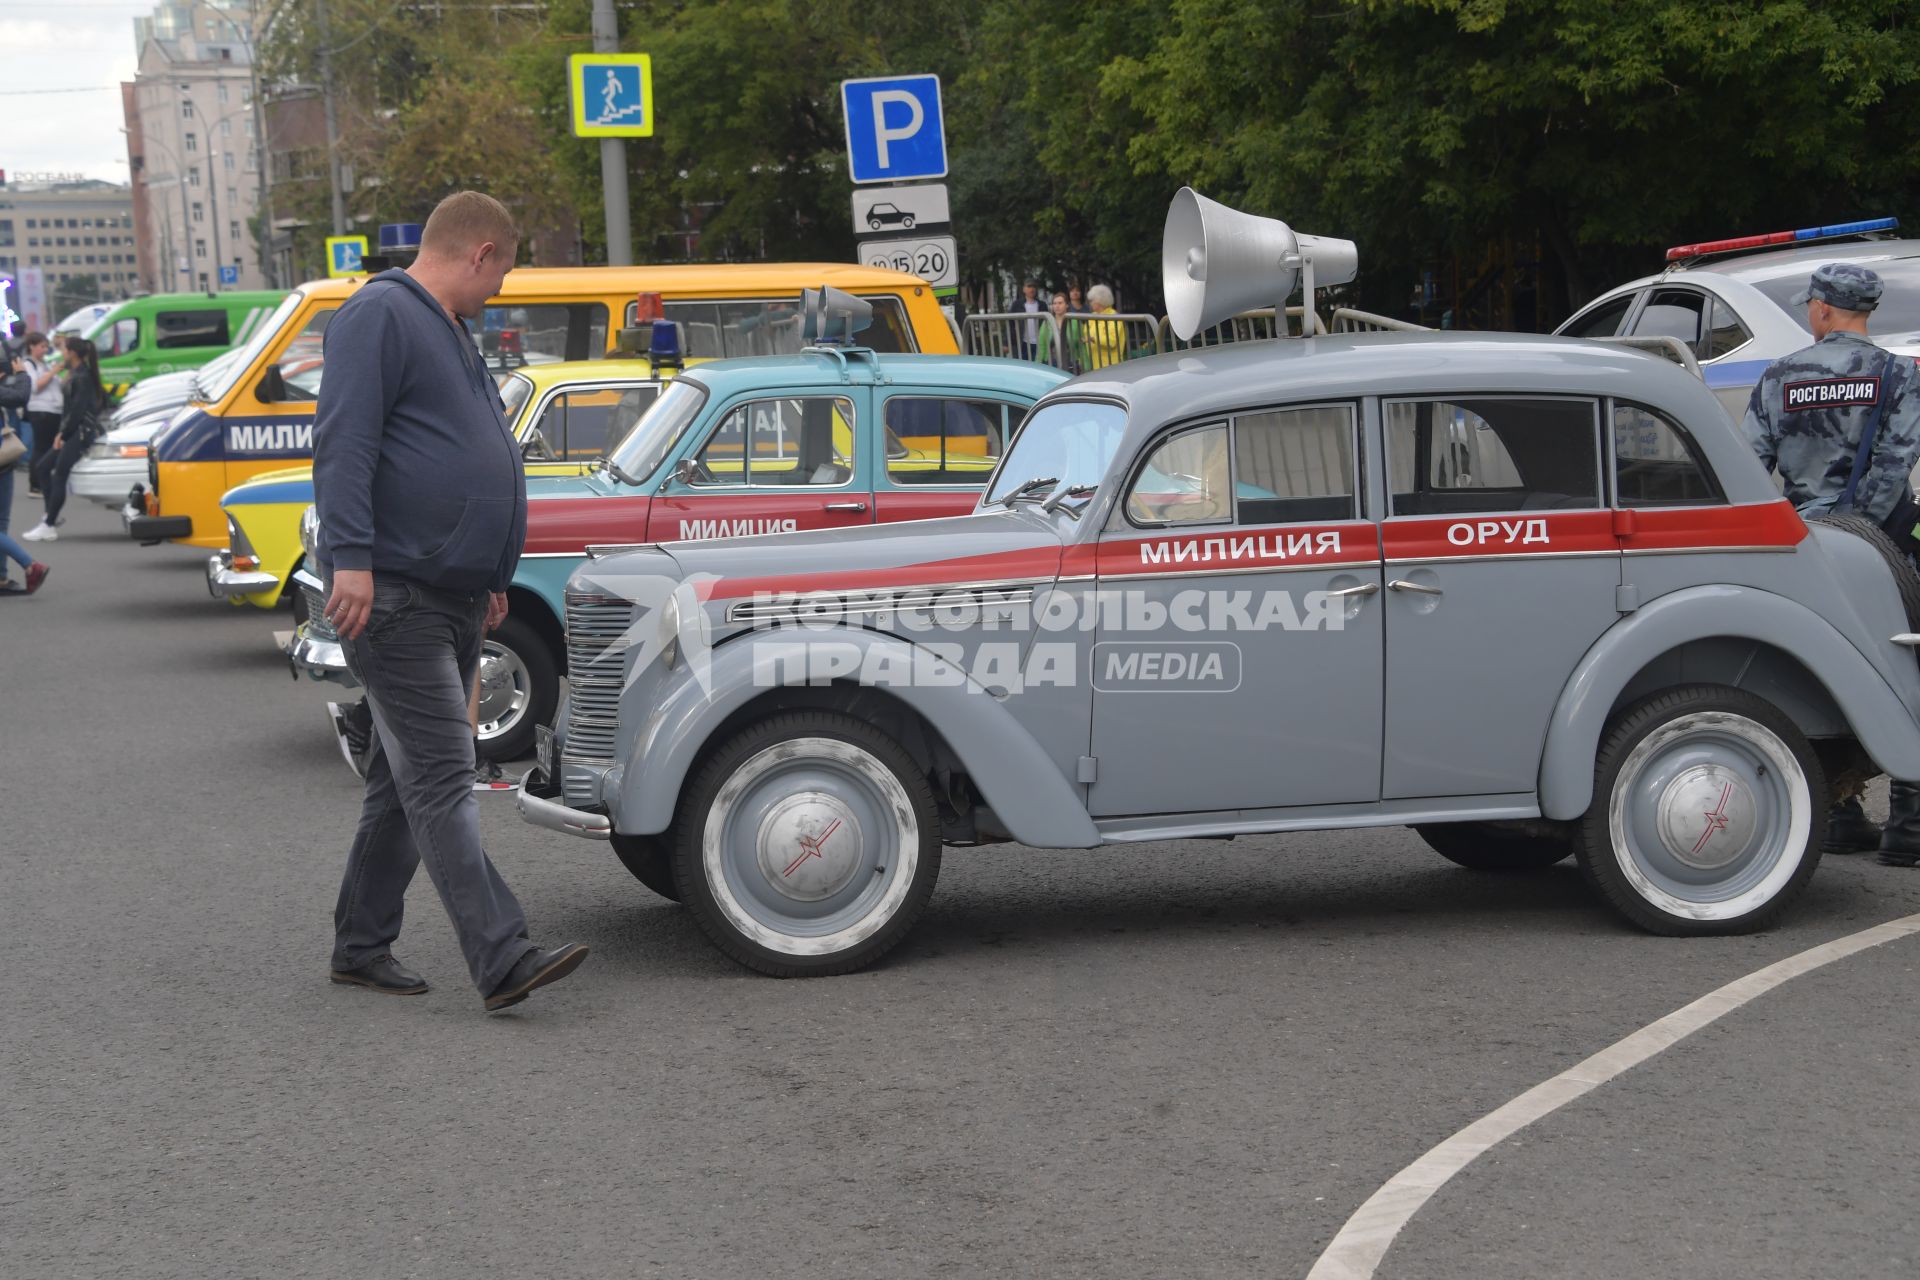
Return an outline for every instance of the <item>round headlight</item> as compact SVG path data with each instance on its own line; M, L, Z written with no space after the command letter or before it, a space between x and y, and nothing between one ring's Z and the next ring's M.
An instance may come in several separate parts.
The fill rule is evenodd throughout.
M316 506L311 504L303 511L299 525L299 534L301 545L308 556L317 556L319 529L319 520Z

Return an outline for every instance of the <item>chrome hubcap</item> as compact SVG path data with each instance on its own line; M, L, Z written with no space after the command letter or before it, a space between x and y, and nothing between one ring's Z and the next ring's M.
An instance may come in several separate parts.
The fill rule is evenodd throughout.
M530 700L531 680L526 666L515 652L492 640L483 642L479 673L478 733L483 740L498 737L512 729L524 715Z

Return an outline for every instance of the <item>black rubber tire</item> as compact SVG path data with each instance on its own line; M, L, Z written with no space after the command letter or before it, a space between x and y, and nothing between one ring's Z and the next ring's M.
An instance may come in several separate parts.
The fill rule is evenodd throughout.
M680 898L717 948L746 967L776 978L843 975L873 964L906 936L931 899L938 877L941 852L941 830L933 786L908 752L890 737L868 723L842 713L818 710L783 713L742 729L705 759L682 791L672 833L672 864ZM730 775L759 752L782 741L813 737L834 738L860 747L891 772L906 793L918 824L920 838L915 876L893 916L875 932L848 950L822 955L796 955L763 946L740 932L726 917L707 882L702 855L702 839L710 806Z
M1920 574L1883 529L1870 519L1857 515L1816 515L1807 518L1808 522L1826 525L1847 531L1867 541L1888 565L1897 586L1910 631L1920 631Z
M678 888L674 881L669 837L665 835L648 836L613 834L609 837L612 848L621 862L638 881L660 896L675 902L681 901Z
M1527 831L1499 822L1461 822L1417 825L1412 828L1434 851L1458 865L1476 871L1502 873L1518 873L1542 870L1573 856L1575 849L1572 841Z
M480 738L480 754L483 759L504 763L521 759L531 754L537 726L552 724L559 700L559 674L554 656L544 637L530 623L510 615L486 638L514 652L526 669L529 679L529 702L526 710L517 723L504 732Z
M1674 687L1633 705L1617 716L1603 736L1596 760L1594 794L1588 810L1576 825L1578 861L1584 876L1609 904L1642 930L1666 936L1703 936L1753 933L1770 927L1805 887L1818 865L1825 840L1829 793L1819 757L1797 726L1772 704L1748 692L1716 684ZM1703 920L1675 915L1646 900L1633 886L1614 858L1609 827L1609 802L1619 771L1635 747L1658 727L1683 716L1705 711L1724 711L1744 717L1771 731L1794 756L1807 781L1810 824L1796 872L1766 902L1740 916L1719 920Z

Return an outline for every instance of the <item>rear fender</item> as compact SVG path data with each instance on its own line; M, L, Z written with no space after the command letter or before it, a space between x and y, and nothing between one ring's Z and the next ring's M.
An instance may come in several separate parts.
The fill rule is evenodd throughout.
M1079 793L1005 705L952 666L896 636L849 627L804 631L808 641L828 640L858 648L862 660L921 667L936 674L942 681L888 684L883 691L919 713L939 732L964 766L977 792L1018 842L1041 847L1094 847L1102 842ZM687 773L718 728L737 710L772 687L808 684L803 663L779 660L774 654L791 652L795 642L792 631L755 632L713 650L707 687L683 672L643 724L619 781L612 786L615 828L623 833L658 834L670 826Z
M1820 615L1785 597L1747 587L1716 585L1686 589L1661 597L1622 619L1592 646L1565 687L1552 718L1543 753L1540 777L1540 807L1547 818L1566 820L1580 817L1591 803L1596 755L1610 709L1635 675L1661 655L1688 642L1724 637L1759 641L1794 654L1831 695L1854 734L1880 770L1897 778L1920 779L1920 728L1886 680L1857 648Z

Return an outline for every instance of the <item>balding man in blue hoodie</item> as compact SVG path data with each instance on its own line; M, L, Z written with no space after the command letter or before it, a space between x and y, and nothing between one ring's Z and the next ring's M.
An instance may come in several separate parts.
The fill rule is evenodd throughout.
M343 640L349 667L367 690L376 730L360 820L336 907L331 981L399 995L424 994L429 985L393 958L406 889L422 860L454 925L471 975L489 1012L519 1003L531 990L570 974L587 955L583 945L540 948L529 939L524 911L483 850L471 780L475 763L467 710L485 632L499 624L527 528L523 463L491 376L466 324L479 319L515 261L519 233L504 205L475 191L443 199L424 226L419 256L410 268L379 273L342 306L328 325L315 431L314 485L320 525L318 556L330 590L325 612Z

